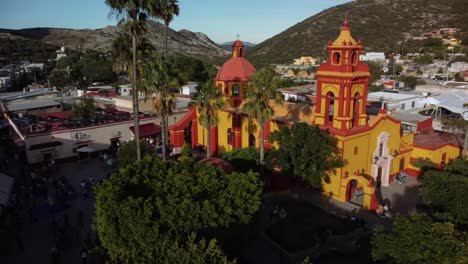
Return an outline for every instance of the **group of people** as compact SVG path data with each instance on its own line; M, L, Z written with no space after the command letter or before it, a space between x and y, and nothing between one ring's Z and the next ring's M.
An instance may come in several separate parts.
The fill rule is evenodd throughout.
M279 217L279 219L285 219L287 215L287 213L285 209L284 208L280 208L277 204L273 209L272 211L271 218L272 221Z
M89 191L90 193L92 188L95 184L96 183L94 178L92 176L87 179L85 179L83 178L80 183L80 185L82 197L83 200L87 198L87 193L88 195Z

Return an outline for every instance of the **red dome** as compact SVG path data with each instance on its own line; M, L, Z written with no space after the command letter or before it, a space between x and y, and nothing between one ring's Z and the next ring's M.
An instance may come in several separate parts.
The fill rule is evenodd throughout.
M218 81L247 81L252 78L256 69L248 60L242 57L233 57L226 62L219 70L216 79Z
M233 43L232 47L244 47L243 43L239 40L237 40Z

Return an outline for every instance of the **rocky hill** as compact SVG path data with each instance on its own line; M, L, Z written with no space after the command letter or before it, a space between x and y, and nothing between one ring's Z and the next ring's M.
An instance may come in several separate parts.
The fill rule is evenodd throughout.
M247 56L256 65L265 65L271 63L287 63L300 56L323 56L328 40L334 40L338 35L345 14L347 11L353 38L362 40L366 50L371 51L398 52L405 47L407 41L413 36L418 36L424 32L446 27L460 28L465 37L468 33L468 25L466 16L468 12L468 0L356 0L351 2L333 7L323 11L297 24L275 36L259 44L247 52Z
M91 50L106 53L111 49L112 42L120 30L117 26L109 26L104 28L95 30L85 29L80 30L57 28L33 28L17 30L0 29L0 42L8 41L11 49L16 47L18 42L22 42L21 46L29 50L35 50L35 46L39 44L44 46L48 50L54 49L64 45L67 49L82 50L86 51ZM170 52L191 56L203 59L223 57L229 54L229 52L221 48L203 33L197 33L186 30L175 31L169 28L168 33L168 44ZM155 47L162 50L164 47L164 26L157 22L149 21L149 29L146 36ZM0 52L6 50L4 47Z

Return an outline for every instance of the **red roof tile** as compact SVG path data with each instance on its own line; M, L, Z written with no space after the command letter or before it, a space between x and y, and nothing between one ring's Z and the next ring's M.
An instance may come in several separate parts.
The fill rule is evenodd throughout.
M414 147L420 147L428 149L436 149L446 145L452 145L456 146L461 147L463 143L463 139L461 135L459 138L453 134L438 132L432 130L422 133L416 134L414 138Z
M218 73L216 79L218 81L247 81L253 77L255 71L255 67L246 59L242 57L233 57L226 62L221 68Z

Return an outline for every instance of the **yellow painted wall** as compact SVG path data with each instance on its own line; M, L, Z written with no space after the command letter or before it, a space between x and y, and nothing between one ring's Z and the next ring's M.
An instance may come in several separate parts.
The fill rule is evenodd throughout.
M233 145L228 144L228 129L232 129L232 114L227 112L219 111L218 114L218 150L220 153L226 151L230 151L233 149ZM234 139L234 133L233 135L233 141Z
M445 164L446 164L451 160L458 158L460 154L460 149L450 145L446 145L438 149L430 150L423 148L417 147L413 147L412 159L413 158L417 159L420 158L425 159L429 159L433 162L439 165L441 163L443 154L446 153L446 159ZM420 171L418 170L420 169L416 167L410 164L409 164L408 168L416 170Z

